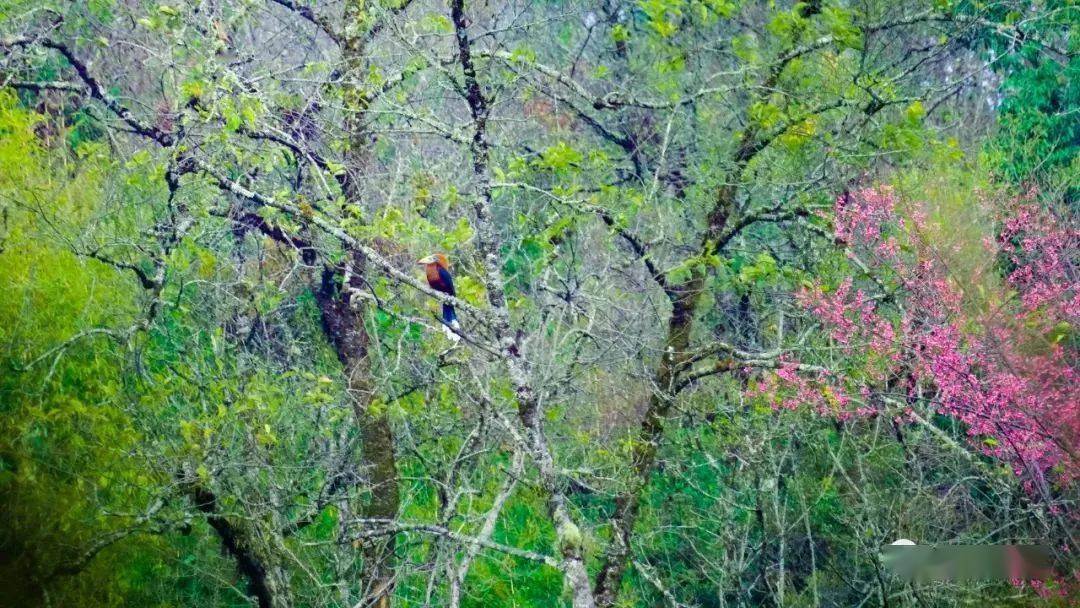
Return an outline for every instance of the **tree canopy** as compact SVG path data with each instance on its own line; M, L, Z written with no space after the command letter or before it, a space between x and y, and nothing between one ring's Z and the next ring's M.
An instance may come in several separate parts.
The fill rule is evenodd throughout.
M1080 596L1080 494L1080 222L1077 217L1080 6L1071 0L802 1L644 0L557 1L297 0L0 0L0 583L0 605L345 607L436 606L761 606L1072 605ZM881 549L901 537L926 545L1044 545L1052 552L1053 573L1019 579L907 581L890 569ZM454 287L426 278L418 259L445 253Z

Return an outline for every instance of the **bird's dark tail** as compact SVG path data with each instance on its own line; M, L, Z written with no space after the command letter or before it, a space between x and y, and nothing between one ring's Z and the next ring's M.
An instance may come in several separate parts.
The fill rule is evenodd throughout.
M443 320L447 325L456 326L457 322L456 313L453 304L443 303L442 306L442 314Z

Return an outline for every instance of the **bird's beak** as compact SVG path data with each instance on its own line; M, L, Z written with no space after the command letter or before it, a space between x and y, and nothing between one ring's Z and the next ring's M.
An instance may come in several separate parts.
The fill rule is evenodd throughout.
M433 262L431 256L427 256L429 257L422 258L418 260L417 260L416 264L421 265L425 265Z

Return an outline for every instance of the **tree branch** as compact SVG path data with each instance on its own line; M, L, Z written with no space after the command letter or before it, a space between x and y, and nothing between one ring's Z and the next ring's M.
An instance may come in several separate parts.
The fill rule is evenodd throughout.
M498 543L482 537L474 537L455 532L443 526L433 524L413 523L403 523L382 519L354 519L350 524L371 525L371 528L358 533L349 540L363 540L402 533L419 532L444 537L465 545L494 550L509 555L532 561L539 562L558 570L563 571L565 566L561 561L551 556Z
M340 35L330 21L317 13L313 8L299 4L293 0L268 0L272 3L284 7L302 18L312 24L334 42L340 44L341 40Z

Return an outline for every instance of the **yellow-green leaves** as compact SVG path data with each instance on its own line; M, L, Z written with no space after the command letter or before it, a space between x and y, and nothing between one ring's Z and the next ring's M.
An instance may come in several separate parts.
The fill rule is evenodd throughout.
M656 32L659 35L666 38L672 36L677 30L677 26L673 21L666 19L658 19L650 21L650 25Z
M1053 344L1057 344L1071 337L1074 333L1072 325L1067 321L1059 321L1046 336L1047 341Z
M446 33L453 31L453 25L447 16L441 13L427 13L424 17L421 23L423 28L428 31Z
M723 259L716 255L709 253L691 257L667 271L666 273L668 281L676 284L683 283L691 278L695 274L704 273L707 267L716 267L723 263Z
M662 38L669 38L677 32L679 27L678 23L681 19L684 2L680 0L641 0L638 4L647 17L649 27Z
M452 229L445 232L441 243L444 250L453 250L473 239L473 229L471 224L465 217L460 217Z
M259 444L265 447L274 446L278 441L277 436L269 424L264 424L256 433L255 437Z
M770 129L781 121L783 117L783 111L778 107L766 101L753 103L749 109L749 115L751 120L763 129Z
M541 157L536 162L537 166L556 171L562 170L578 166L584 158L581 152L566 142L562 141L550 146L541 153Z
M380 210L373 218L368 228L369 236L375 238L396 239L400 233L409 229L404 219L404 214L399 208L387 206Z
M327 169L332 175L337 176L342 176L346 174L346 169L345 165L328 159L325 163Z
M195 252L198 263L198 272L200 277L204 279L209 279L213 278L217 265L217 260L213 252L205 248L197 247Z
M722 18L731 18L736 12L738 7L735 3L728 0L702 0L699 5L704 10L713 13Z
M151 30L172 30L178 28L182 22L182 16L181 9L176 6L168 4L160 4L144 17L139 18L135 21L140 25Z
M901 114L900 120L886 126L883 131L883 145L914 151L924 148L928 142L926 138L923 122L926 112L922 102L917 100L906 107Z
M469 274L463 274L459 272L455 277L455 287L458 297L475 305L482 305L486 299L486 292L482 282L477 278Z
M821 18L826 29L836 42L837 46L844 48L861 49L863 44L862 32L854 23L853 13L849 10L838 6L827 6L822 9Z
M258 118L264 113L264 107L262 101L254 96L243 95L235 98L230 96L224 97L217 104L218 111L225 124L226 131L236 131L242 126L248 129L256 129Z
M194 78L185 81L181 86L181 91L188 100L198 100L204 96L207 92L208 87L206 82L203 80L198 78Z
M526 64L535 62L537 57L534 49L527 46L518 46L512 51L510 59L512 62L520 64Z
M811 116L792 125L783 132L778 138L778 144L784 147L790 151L794 151L810 141L817 132L818 118L815 116Z
M766 252L762 252L754 259L752 263L743 265L738 271L738 280L745 284L750 284L762 282L772 279L777 275L779 268L776 260Z
M630 31L624 24L617 24L611 28L611 37L614 42L619 43L624 43L631 38Z
M797 4L794 8L789 11L781 11L776 13L766 26L767 31L779 40L783 45L789 45L793 43L809 24L809 20L801 16L802 6Z
M921 101L916 100L907 107L904 115L906 120L913 125L918 123L925 117L926 113L925 109Z
M752 33L747 32L736 36L732 38L731 43L732 50L737 58L749 65L757 64L761 60L760 51L757 39Z

